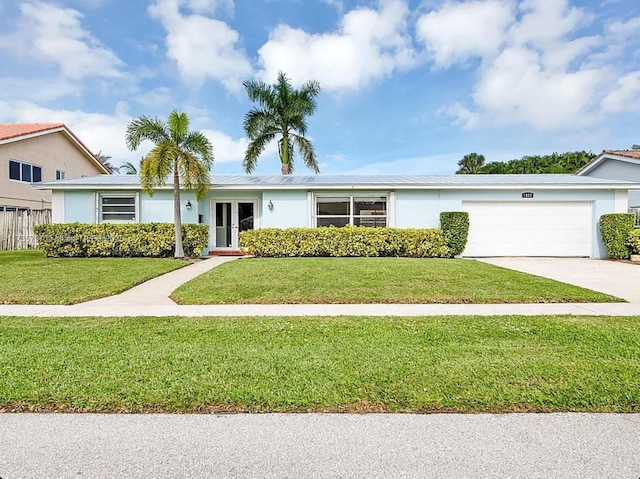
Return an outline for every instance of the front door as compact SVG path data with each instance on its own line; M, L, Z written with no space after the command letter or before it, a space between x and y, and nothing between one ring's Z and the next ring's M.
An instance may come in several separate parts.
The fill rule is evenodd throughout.
M243 231L254 229L257 209L257 201L253 200L230 200L228 201L214 201L212 207L212 215L214 222L213 240L215 249L224 250L239 250L239 233Z

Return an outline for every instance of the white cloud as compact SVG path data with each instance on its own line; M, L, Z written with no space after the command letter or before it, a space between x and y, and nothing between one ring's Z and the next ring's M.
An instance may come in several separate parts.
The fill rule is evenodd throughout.
M620 78L617 82L615 89L608 94L602 101L602 107L605 112L614 113L628 111L640 111L640 71L635 71Z
M601 72L594 70L581 70L573 72L557 72L546 70L542 67L540 56L534 51L521 47L512 47L503 51L490 67L486 69L477 85L473 96L476 103L485 114L489 114L493 122L500 124L519 123L529 124L539 129L553 129L579 125L595 119L589 118L588 113L593 104L594 94L602 78Z
M612 90L619 75L617 67L610 62L593 60L607 47L607 37L598 35L580 35L580 29L593 20L586 10L571 6L567 0L524 0L518 3L507 0L473 0L460 3L447 2L438 9L423 15L418 21L418 36L424 43L435 65L445 67L466 62L473 57L481 60L473 90L471 106L457 101L439 110L453 117L455 123L471 128L487 125L525 124L541 130L570 128L597 121L601 102ZM620 108L619 104L635 95L635 77L630 76L617 85L616 90L603 104L610 109ZM618 37L635 27L634 19L629 22L609 25L609 36L615 31Z
M175 0L155 0L149 8L150 15L159 20L167 31L166 41L167 56L175 62L183 79L189 83L200 84L209 79L219 80L229 91L238 91L242 81L251 75L252 67L244 52L238 47L239 34L222 21L197 14L183 15L180 10L181 5L185 5L197 11L209 10L219 6L218 2L205 0L190 0L186 2Z
M63 76L70 79L79 79L92 76L105 77L117 77L123 75L121 68L123 64L113 51L105 47L89 32L81 26L82 15L76 10L41 2L23 3L20 8L21 14L14 32L0 37L0 50L5 50L21 59L27 59L37 63L47 65L54 64L59 68Z
M540 47L551 47L556 45L558 41L575 30L581 24L588 21L589 17L584 10L570 6L568 0L524 0L520 4L521 19L511 27L511 33L514 43L522 45L528 44Z
M625 37L628 36L637 36L638 32L640 29L640 16L634 17L626 21L617 21L612 23L607 27L607 31L612 34Z
M407 69L415 65L415 54L408 31L407 18L410 12L404 0L381 0L376 8L358 8L347 13L342 19L337 31L332 33L312 34L300 29L295 29L287 25L279 25L269 34L269 39L258 51L259 59L262 69L260 73L261 78L270 83L277 77L278 71L284 71L289 75L293 82L298 84L311 79L319 81L323 89L331 91L359 89L373 81L387 77L397 70Z
M214 163L241 162L244 156L248 142L246 138L235 139L221 132L208 129L200 130L212 142L215 160Z
M173 101L173 97L169 88L165 87L159 87L150 91L140 94L136 96L136 101L141 104L145 106L152 107L156 107L166 105Z
M113 113L104 113L86 112L79 110L59 110L42 107L34 103L22 101L0 101L0 111L12 112L12 116L0 119L5 121L24 122L61 122L66 124L93 153L100 151L104 154L112 157L112 163L116 166L127 160L137 166L140 158L148 153L152 147L152 143L144 142L138 151L132 152L127 148L125 141L126 127L132 119L128 112L128 106L123 103L118 104ZM240 162L244 157L245 150L248 142L246 138L234 139L230 136L222 132L210 129L200 129L212 142L216 163ZM278 149L275 143L267 148L263 156L268 157L273 155ZM163 122L167 119L160 117Z
M93 153L101 152L112 157L116 165L126 160L132 161L135 165L140 157L140 153L133 153L128 150L125 143L126 126L131 119L127 111L127 105L123 103L117 105L113 114L85 112L80 110L58 110L42 107L34 103L23 101L0 101L0 110L13 113L11 117L4 119L17 122L61 122L66 124Z
M447 3L439 10L430 12L420 17L417 22L417 36L425 45L436 66L448 67L455 62L464 62L473 57L482 57L495 54L503 43L506 29L514 21L515 7L513 2L505 0L490 0L486 1L474 1L462 3Z

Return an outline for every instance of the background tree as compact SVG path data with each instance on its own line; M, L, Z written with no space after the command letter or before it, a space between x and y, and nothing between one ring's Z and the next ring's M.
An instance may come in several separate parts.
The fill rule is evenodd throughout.
M111 173L118 173L119 171L119 167L117 167L111 164L112 157L102 153L101 149L95 156Z
M210 187L210 170L214 160L211 143L201 132L189 132L189 119L187 114L174 110L170 115L166 124L158 119L142 116L131 121L127 126L126 143L130 150L136 150L145 139L152 142L156 145L141 162L141 186L151 196L155 188L166 184L169 176L173 173L175 242L174 258L183 258L180 188L181 179L185 188L195 190L198 200L203 199Z
M478 173L485 174L572 174L576 172L598 155L591 152L581 151L574 152L556 153L548 155L543 155L525 156L520 159L515 159L505 162L491 162L486 164L479 169Z
M270 85L252 80L248 80L243 83L249 97L254 102L259 104L260 108L252 108L245 116L243 125L249 141L243 162L243 166L247 174L255 170L258 158L269 143L279 137L278 142L278 148L282 174L287 175L292 173L294 166L294 147L301 156L306 166L319 174L319 168L312 143L305 137L307 130L306 117L312 115L317 107L315 99L321 90L318 82L312 81L306 83L298 90L293 88L288 78L283 72L279 72L276 84Z
M131 163L127 161L125 161L119 168L119 172L124 172L125 175L137 175L138 173L138 169ZM141 162L142 164L142 159Z
M484 155L476 153L471 153L464 156L458 163L459 168L456 174L475 174L479 173L481 168L485 163L485 159Z

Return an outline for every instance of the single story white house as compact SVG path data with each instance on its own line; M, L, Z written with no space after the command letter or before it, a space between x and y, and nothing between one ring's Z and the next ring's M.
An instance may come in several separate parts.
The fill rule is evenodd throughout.
M467 211L470 215L469 241L463 255L469 257L510 256L568 256L602 258L607 256L601 241L598 224L601 214L628 211L628 190L640 188L640 183L573 175L458 175L436 176L396 175L340 175L290 176L212 175L210 192L199 202L192 191L181 191L183 222L205 224L210 226L209 251L213 253L238 250L238 233L246 229L272 227L280 228L357 225L374 227L423 228L439 227L439 214L444 211ZM58 223L145 222L173 222L173 196L171 183L159 189L151 197L141 190L138 176L101 176L46 182L33 186L39 189L50 189L53 193L53 221Z

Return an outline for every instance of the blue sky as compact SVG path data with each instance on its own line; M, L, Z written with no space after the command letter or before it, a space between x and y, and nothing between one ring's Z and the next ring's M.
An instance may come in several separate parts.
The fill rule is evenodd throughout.
M280 69L297 85L312 78L322 85L317 112L309 121L309 135L315 146L322 173L391 173L448 174L456 171L456 162L467 152L482 152L489 161L501 161L528 155L574 150L624 149L640 141L640 3L635 0L476 0L472 1L400 0L359 1L319 0L80 0L38 1L0 0L0 122L65 122L93 150L111 155L116 165L126 160L136 164L149 145L130 153L123 142L126 125L134 117L145 114L165 119L174 107L189 113L193 128L203 131L212 141L216 158L213 173L240 173L246 141L242 127L243 115L252 107L241 85L247 77L272 82ZM259 161L257 173L280 173L273 145ZM308 173L300 160L295 173Z

